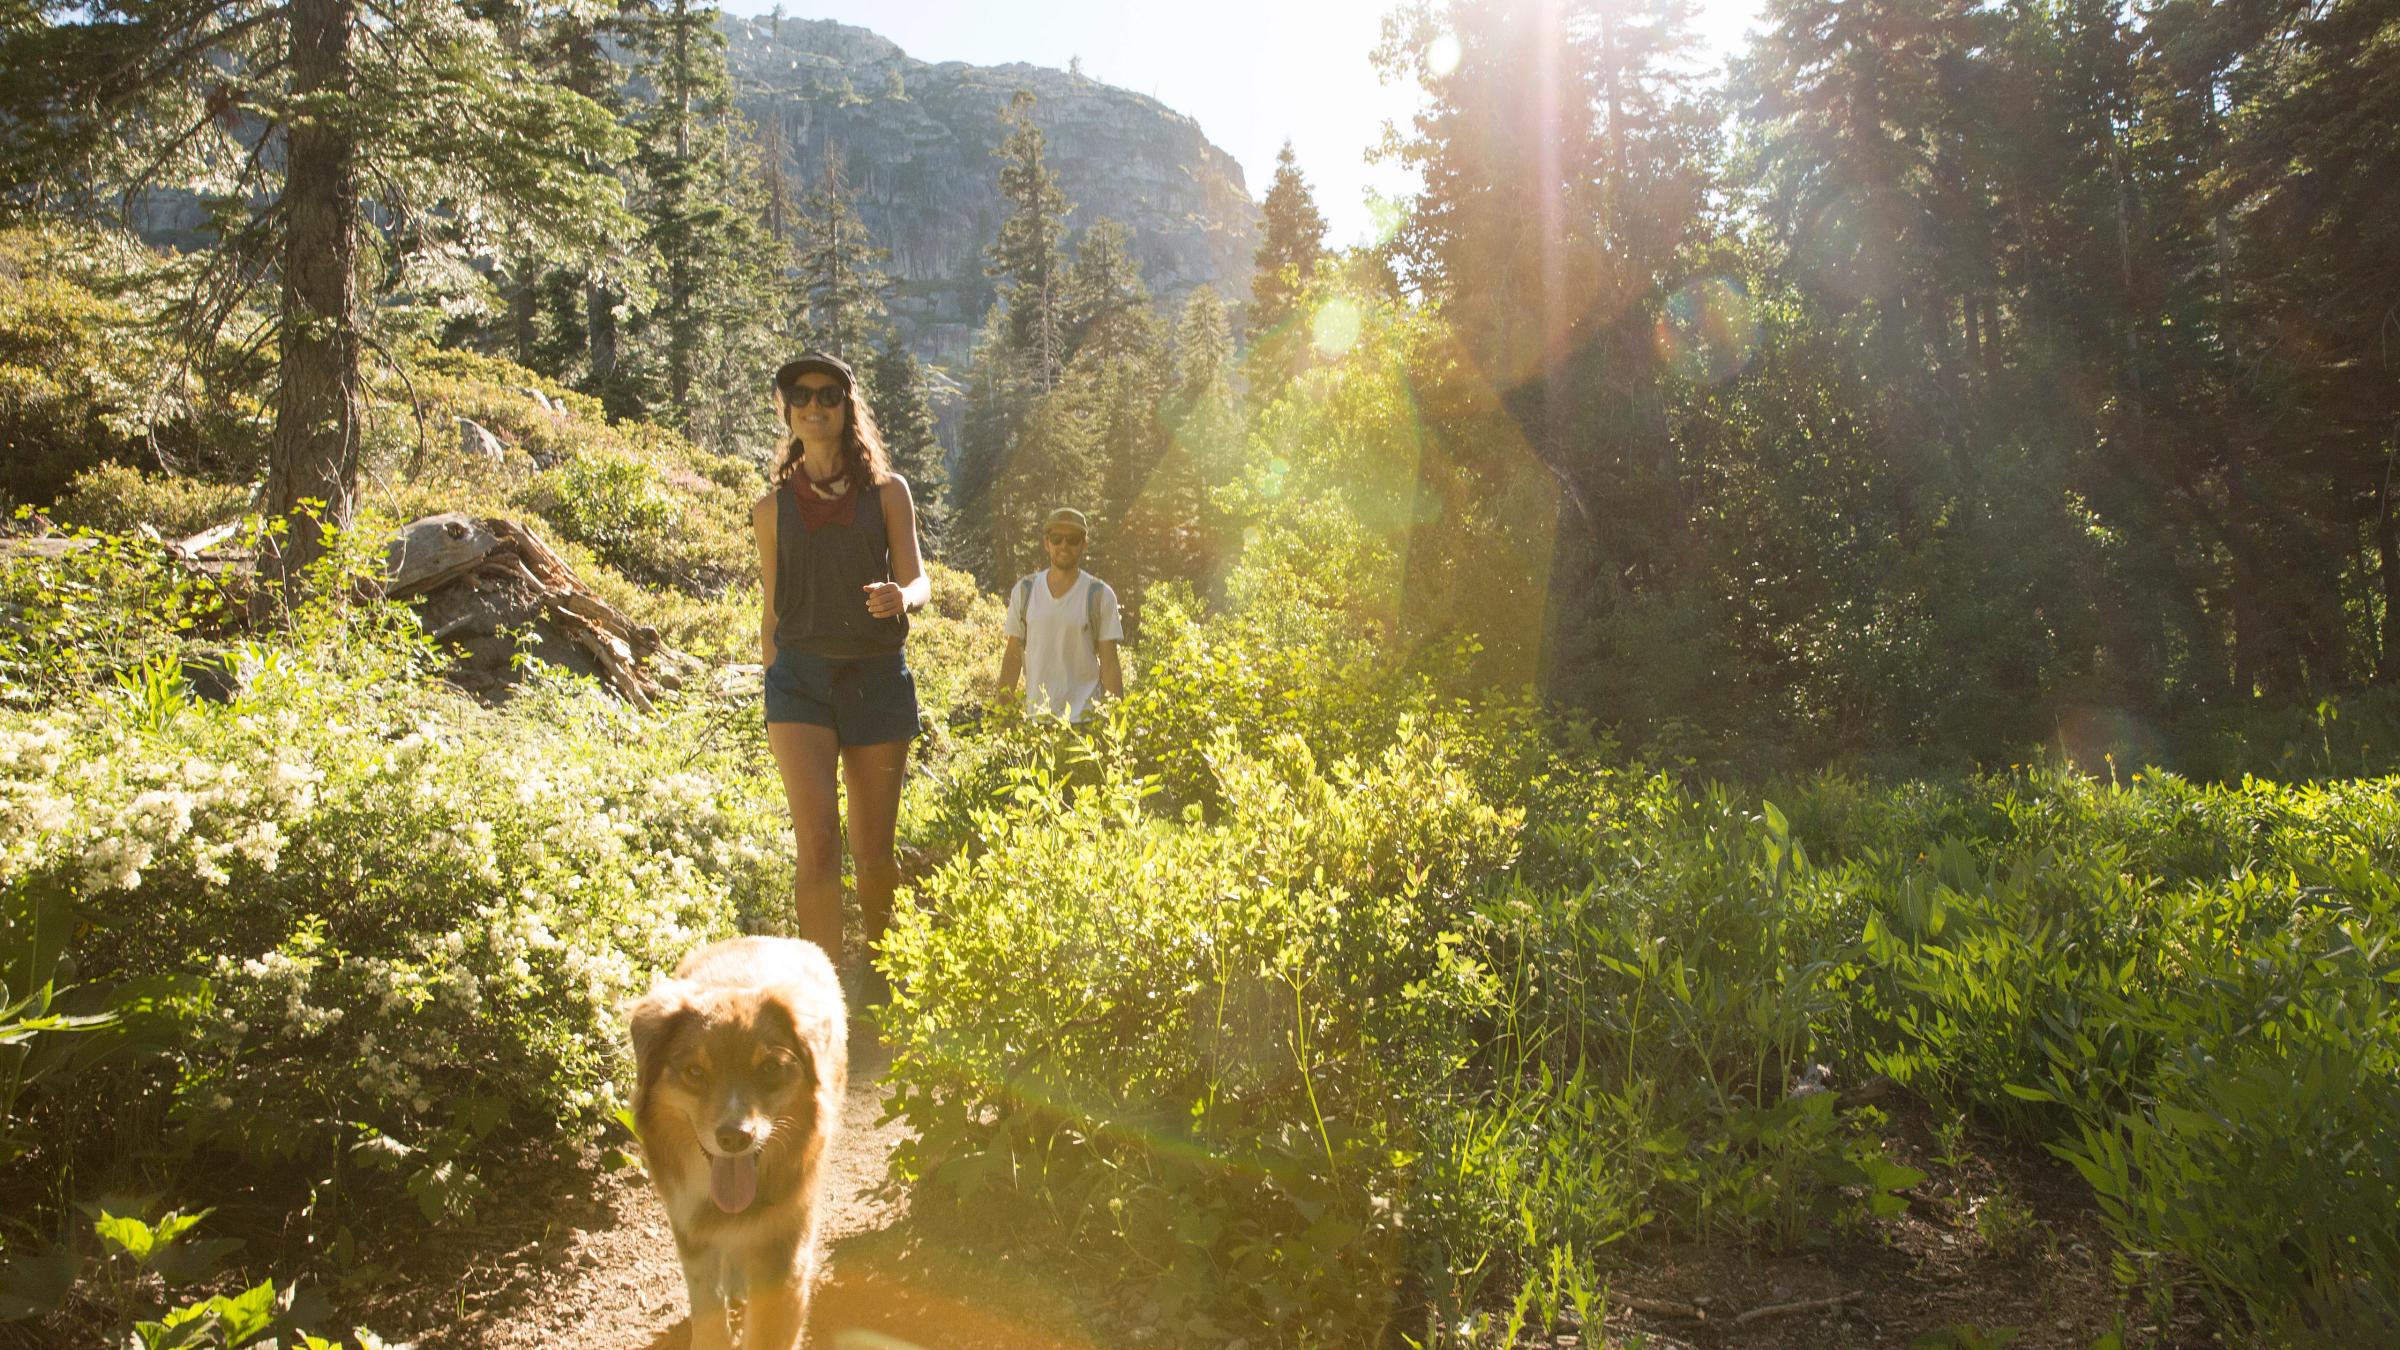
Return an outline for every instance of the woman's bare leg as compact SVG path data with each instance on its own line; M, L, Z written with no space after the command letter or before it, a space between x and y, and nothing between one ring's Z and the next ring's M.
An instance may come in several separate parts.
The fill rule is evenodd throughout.
M833 728L805 723L768 723L768 743L782 777L793 822L796 849L795 910L799 937L817 943L838 966L842 955L842 921L840 880L841 846L836 788L837 742Z
M848 799L848 833L866 943L871 952L877 949L889 924L898 877L895 850L896 823L910 742L906 740L842 748L841 758Z

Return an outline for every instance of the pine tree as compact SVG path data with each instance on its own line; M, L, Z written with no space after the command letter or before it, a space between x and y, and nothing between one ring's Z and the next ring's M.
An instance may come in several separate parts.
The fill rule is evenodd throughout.
M1441 301L1469 348L1505 388L1539 377L1559 355L1577 345L1592 314L1600 272L1593 198L1593 103L1588 70L1576 55L1565 4L1526 5L1506 0L1454 0L1444 8L1401 12L1376 57L1388 74L1414 79L1425 89L1425 106L1396 150L1397 159L1418 171L1424 184L1395 239L1411 283ZM1445 72L1430 57L1437 41L1456 40L1460 58Z
M1256 250L1247 327L1253 335L1278 329L1291 319L1293 303L1324 255L1326 224L1298 167L1292 144L1287 138L1278 153L1276 170L1262 204L1262 240Z
M0 31L0 200L105 213L158 186L193 186L215 204L219 301L190 317L198 328L223 322L262 273L279 273L275 426L268 450L266 509L288 523L283 545L262 563L267 579L288 582L323 553L323 528L347 523L355 506L365 403L362 364L376 313L367 301L464 258L493 255L511 238L531 255L553 259L614 254L630 228L612 181L590 168L623 152L606 111L577 92L535 79L487 19L424 2L365 7L352 0L292 0L279 8L99 0L72 8L38 6ZM363 268L371 250L387 265Z
M1146 316L1150 298L1131 253L1131 231L1115 220L1100 218L1083 233L1065 279L1061 311L1065 334L1065 359L1071 361L1089 344L1111 345L1110 330L1137 314Z
M661 399L673 422L722 453L754 448L772 437L772 425L756 390L761 365L771 363L775 342L759 297L775 293L778 279L777 246L760 223L765 210L755 139L732 103L716 6L696 0L644 0L658 6L626 20L654 98L634 119L640 136L638 212L645 222L645 240L656 258L659 282L656 304L637 330L641 360L601 392L612 413L635 416L653 411L651 399Z
M1045 163L1045 136L1033 121L1034 97L1019 90L1003 118L1011 129L998 152L1002 163L998 185L1009 212L989 253L988 275L1002 283L1001 301L1005 309L1009 344L1024 364L1033 385L1044 392L1054 387L1065 364L1067 343L1062 311L1065 298L1060 242L1071 207Z
M841 153L829 145L823 168L807 199L799 264L801 296L806 306L803 325L811 344L846 357L865 353L882 327L889 279L878 267L889 251L874 246L855 208Z
M1050 391L1030 397L1017 421L1015 432L982 497L979 522L991 584L1000 585L1038 561L1039 527L1048 512L1062 505L1084 510L1103 539L1108 525L1102 498L1106 485L1107 375L1093 367L1080 365L1067 370Z
M1229 485L1240 472L1241 413L1230 381L1233 357L1230 323L1224 304L1210 287L1199 287L1188 297L1177 322L1171 360L1162 365L1153 398L1159 408L1157 439L1135 482L1119 485L1112 566L1125 573L1124 588L1135 608L1151 586L1170 579L1188 582L1203 596L1214 594L1223 571L1238 547L1239 529L1232 512Z

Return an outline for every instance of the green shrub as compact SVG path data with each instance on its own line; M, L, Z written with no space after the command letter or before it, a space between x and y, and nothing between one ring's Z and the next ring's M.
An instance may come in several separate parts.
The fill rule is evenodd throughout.
M75 474L125 451L152 372L148 360L125 360L140 318L131 306L95 293L62 264L77 251L78 238L62 228L0 231L0 467L0 492L17 503L46 504L55 499Z
M1479 798L1431 728L1407 730L1377 761L1320 767L1294 738L1267 760L1244 755L1227 736L1213 749L1224 812L1215 824L1150 813L1119 746L1100 747L1097 783L1071 788L1053 757L1009 773L1011 807L979 816L979 847L944 864L902 913L884 954L899 990L886 1023L896 1043L894 1106L917 1133L901 1160L929 1202L1034 1219L1107 1269L1152 1280L1179 1321L1221 1335L1266 1332L1291 1343L1372 1343L1394 1319L1418 1098L1467 1062L1469 1029L1492 991L1444 934L1466 880L1506 864L1519 820Z
M132 536L94 531L70 531L71 546L54 556L24 554L0 562L0 704L25 708L79 695L156 664L180 665L192 637L224 636L239 622L239 596L216 577L184 567L158 543Z
M271 373L255 339L261 316L239 311L227 317L221 331L190 342L176 327L190 305L189 260L155 254L129 235L86 227L49 223L0 229L0 504L43 506L57 500L77 474L107 463L162 463L204 479L247 482L263 467L267 419L259 394Z
M235 518L243 511L251 496L248 486L207 483L189 478L147 475L122 464L103 464L77 474L57 501L53 516L61 523L124 534L146 524L168 539L184 538Z
M23 1154L0 1162L0 1190L30 1219L58 1176L103 1179L124 1166L183 1174L188 1185L279 1194L278 1176L328 1179L315 1213L379 1212L394 1199L440 1222L473 1214L501 1160L521 1167L527 1138L546 1140L570 1157L611 1118L621 1097L620 1007L699 939L778 922L789 906L788 824L769 764L721 738L718 706L695 695L645 720L583 682L536 677L505 713L482 709L421 679L431 657L405 607L320 601L300 610L289 638L238 641L223 650L233 692L224 702L197 696L172 657L154 658L114 692L0 715L0 885L13 913L41 897L71 916L69 1014L134 1009L149 1025L154 1050L32 1080L10 1120Z
M2396 803L2390 779L2314 787L2198 787L2170 776L2146 776L2123 787L2040 774L1992 785L2004 828L1996 840L1948 839L1882 869L1865 935L1871 994L1859 999L1867 1061L1935 1096L1956 1101L2054 1147L2092 1182L2110 1228L2125 1245L2124 1272L2162 1291L2189 1280L2216 1310L2278 1340L2382 1335L2400 1307L2400 1141L2390 1124L2400 1033L2383 936L2400 904L2392 873Z

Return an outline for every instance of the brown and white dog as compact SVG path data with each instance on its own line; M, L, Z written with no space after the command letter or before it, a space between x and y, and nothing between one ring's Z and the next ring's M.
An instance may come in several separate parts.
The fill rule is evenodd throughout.
M637 1068L633 1116L651 1177L665 1203L688 1285L692 1350L728 1350L728 1298L744 1303L744 1350L790 1350L801 1337L813 1277L822 1167L830 1137L838 1126L846 1084L847 1018L834 968L817 944L784 938L746 937L717 942L694 952L631 1010L631 1033Z

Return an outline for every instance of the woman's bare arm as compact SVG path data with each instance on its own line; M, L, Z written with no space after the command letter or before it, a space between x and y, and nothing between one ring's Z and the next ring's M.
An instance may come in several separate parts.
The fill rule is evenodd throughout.
M761 592L760 650L762 664L772 664L776 658L775 641L776 529L776 494L771 490L754 505L753 523L760 556Z
M930 600L930 579L925 574L916 531L913 501L906 480L894 474L885 485L896 490L885 495L884 512L892 579L889 583L871 583L866 587L869 612L876 617L888 617L922 608Z

